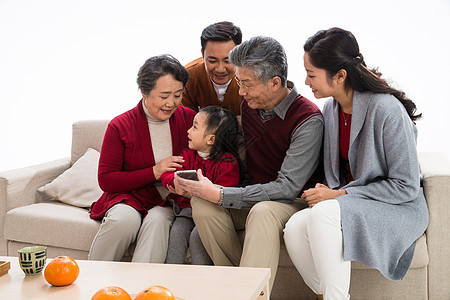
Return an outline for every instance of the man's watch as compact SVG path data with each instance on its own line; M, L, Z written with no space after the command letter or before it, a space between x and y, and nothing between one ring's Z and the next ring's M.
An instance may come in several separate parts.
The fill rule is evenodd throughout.
M224 205L223 204L224 192L222 187L220 187L220 194L219 201L216 203L220 206Z

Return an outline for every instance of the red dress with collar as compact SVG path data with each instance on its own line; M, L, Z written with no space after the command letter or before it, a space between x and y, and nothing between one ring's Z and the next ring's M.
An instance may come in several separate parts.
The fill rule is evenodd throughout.
M100 199L91 205L90 218L95 219L101 219L112 206L121 202L131 206L140 212L142 216L146 216L148 210L157 205L163 205L164 201L153 184L156 180L153 171L155 164L147 118L143 109L141 100L136 107L116 117L109 123L104 137L99 161L98 176L99 186L104 192ZM172 155L178 155L188 147L187 131L192 125L195 112L188 108L179 106L169 119L172 141Z
M209 179L215 184L222 186L239 186L240 175L239 170L239 164L232 154L226 153L221 157L221 161L215 161L211 159L205 159L198 155L197 151L190 149L188 149L181 154L185 161L183 164L183 168L179 168L178 170L196 170L201 169L203 175ZM171 194L168 196L176 201L181 208L190 207L190 199L184 197L179 195ZM174 172L166 172L161 177L161 181L164 187L168 185L173 186L174 176Z

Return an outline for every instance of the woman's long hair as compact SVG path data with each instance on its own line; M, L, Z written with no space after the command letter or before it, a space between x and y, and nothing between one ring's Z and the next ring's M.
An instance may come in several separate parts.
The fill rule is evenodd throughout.
M319 31L314 35L308 39L304 45L304 50L309 56L311 63L318 68L325 69L329 78L333 77L339 70L343 69L347 71L347 76L344 87L347 91L350 87L359 92L368 91L379 93L392 94L402 103L412 121L419 119L423 114L415 115L416 110L416 106L413 101L406 97L405 93L390 86L385 80L381 78L381 73L376 69L370 69L368 68L360 51L356 39L351 32L335 27L334 28Z
M223 161L222 156L227 152L232 154L239 165L240 175L240 184L244 178L243 173L243 166L239 156L239 125L236 116L229 110L216 106L209 106L204 108L200 109L199 113L204 113L206 117L206 132L215 135L214 143L209 154L209 159L217 161Z

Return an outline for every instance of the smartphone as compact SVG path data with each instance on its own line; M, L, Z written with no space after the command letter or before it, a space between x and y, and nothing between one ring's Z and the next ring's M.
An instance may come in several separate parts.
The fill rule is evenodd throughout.
M180 171L176 171L176 174L182 178L190 180L198 181L197 173L196 170L184 170Z

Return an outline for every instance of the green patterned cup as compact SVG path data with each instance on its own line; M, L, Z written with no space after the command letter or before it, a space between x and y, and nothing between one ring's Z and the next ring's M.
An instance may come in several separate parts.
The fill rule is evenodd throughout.
M29 247L25 247L19 250L18 251L18 256L19 264L23 271L27 275L33 275L40 274L45 266L47 257L47 247L43 246L33 246Z

